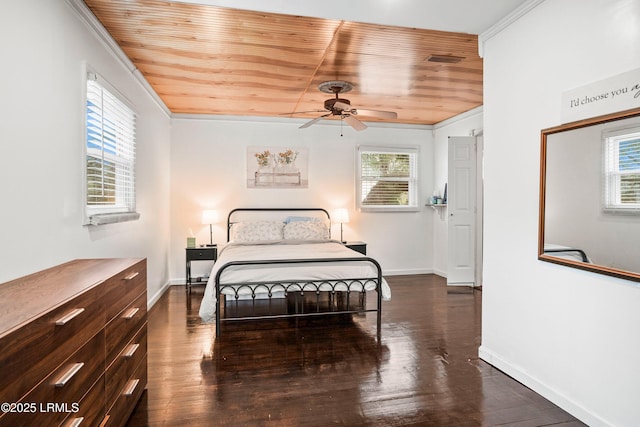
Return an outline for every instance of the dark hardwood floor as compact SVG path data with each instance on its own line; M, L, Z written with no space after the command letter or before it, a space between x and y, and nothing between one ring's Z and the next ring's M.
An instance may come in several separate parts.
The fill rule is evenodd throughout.
M553 404L478 358L481 320L481 291L446 287L444 279L431 275L387 277L392 290L392 300L383 304L382 340L377 343L375 315L333 318L292 321L287 320L223 323L224 340L215 341L215 326L201 323L197 314L204 289L198 286L188 297L183 287L173 286L150 311L148 331L148 387L127 426L410 426L584 426L580 422Z

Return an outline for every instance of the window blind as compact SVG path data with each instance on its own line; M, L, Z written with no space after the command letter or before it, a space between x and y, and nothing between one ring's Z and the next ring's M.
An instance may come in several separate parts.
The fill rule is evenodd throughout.
M87 78L86 105L86 202L87 216L92 224L99 223L95 215L135 212L135 113L124 103L95 78Z
M605 137L605 156L604 174L605 182L605 209L611 209L626 210L631 209L636 210L640 209L640 130L634 130L618 131Z
M359 203L361 209L402 210L414 210L417 206L417 150L413 149L386 150L374 149L360 149L359 154Z

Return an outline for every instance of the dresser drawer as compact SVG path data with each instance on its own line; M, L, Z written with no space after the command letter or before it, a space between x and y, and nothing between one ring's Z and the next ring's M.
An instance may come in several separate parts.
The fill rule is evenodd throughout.
M97 286L52 310L20 328L0 338L0 402L16 402L34 387L40 380L48 375L100 330L105 324L104 290L101 286Z
M127 343L110 366L107 367L105 393L106 402L108 407L116 400L119 391L123 389L129 379L133 377L136 369L145 357L147 353L147 325L145 322L133 338Z
M146 325L147 307L146 284L146 259L78 259L0 285L0 402L14 403L15 407L4 413L0 412L0 426L95 426L109 422L115 425L124 425L146 384ZM132 361L121 364L122 375L127 379L108 405L105 400L107 367L114 365L113 360L125 350ZM117 417L107 417L107 410L112 408ZM135 352L127 344L139 343ZM139 382L127 382L134 377ZM114 407L114 400L122 402Z
M126 269L111 278L105 283L105 287L108 291L105 296L106 306L106 318L108 322L117 315L134 299L143 292L146 291L146 259L145 259Z
M102 356L104 347L104 332L102 330L46 378L21 401L29 408L29 412L17 413L11 412L0 418L0 426L23 426L32 425L36 426L57 425L73 412L79 411L79 403L85 395L103 375L105 367Z
M147 383L147 358L145 353L144 358L136 368L133 374L127 382L125 386L120 390L114 403L107 412L107 421L104 425L109 427L114 426L121 426L125 425L130 415L141 396Z
M79 403L77 412L70 414L68 418L62 423L62 427L89 427L99 425L105 415L104 387L105 387L104 375L99 378L99 379Z
M147 313L147 295L144 291L137 299L123 310L113 319L106 325L106 366L108 367L131 339L146 321Z

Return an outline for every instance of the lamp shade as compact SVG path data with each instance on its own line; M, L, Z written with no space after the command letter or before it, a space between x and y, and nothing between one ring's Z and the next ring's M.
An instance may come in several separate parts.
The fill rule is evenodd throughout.
M349 221L349 214L347 209L345 208L339 208L334 210L332 215L332 219L334 223L348 223Z
M218 213L216 210L204 210L202 213L202 224L214 224L219 222L219 218Z

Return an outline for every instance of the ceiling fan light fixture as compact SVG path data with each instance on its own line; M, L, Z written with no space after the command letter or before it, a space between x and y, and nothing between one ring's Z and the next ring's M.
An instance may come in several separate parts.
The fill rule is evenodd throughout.
M350 110L350 100L341 98L331 98L324 101L324 106L326 110L332 111L334 110L339 111ZM338 103L338 105L335 104Z
M458 63L465 59L464 57L455 56L451 55L429 55L425 60L426 62L443 63Z

